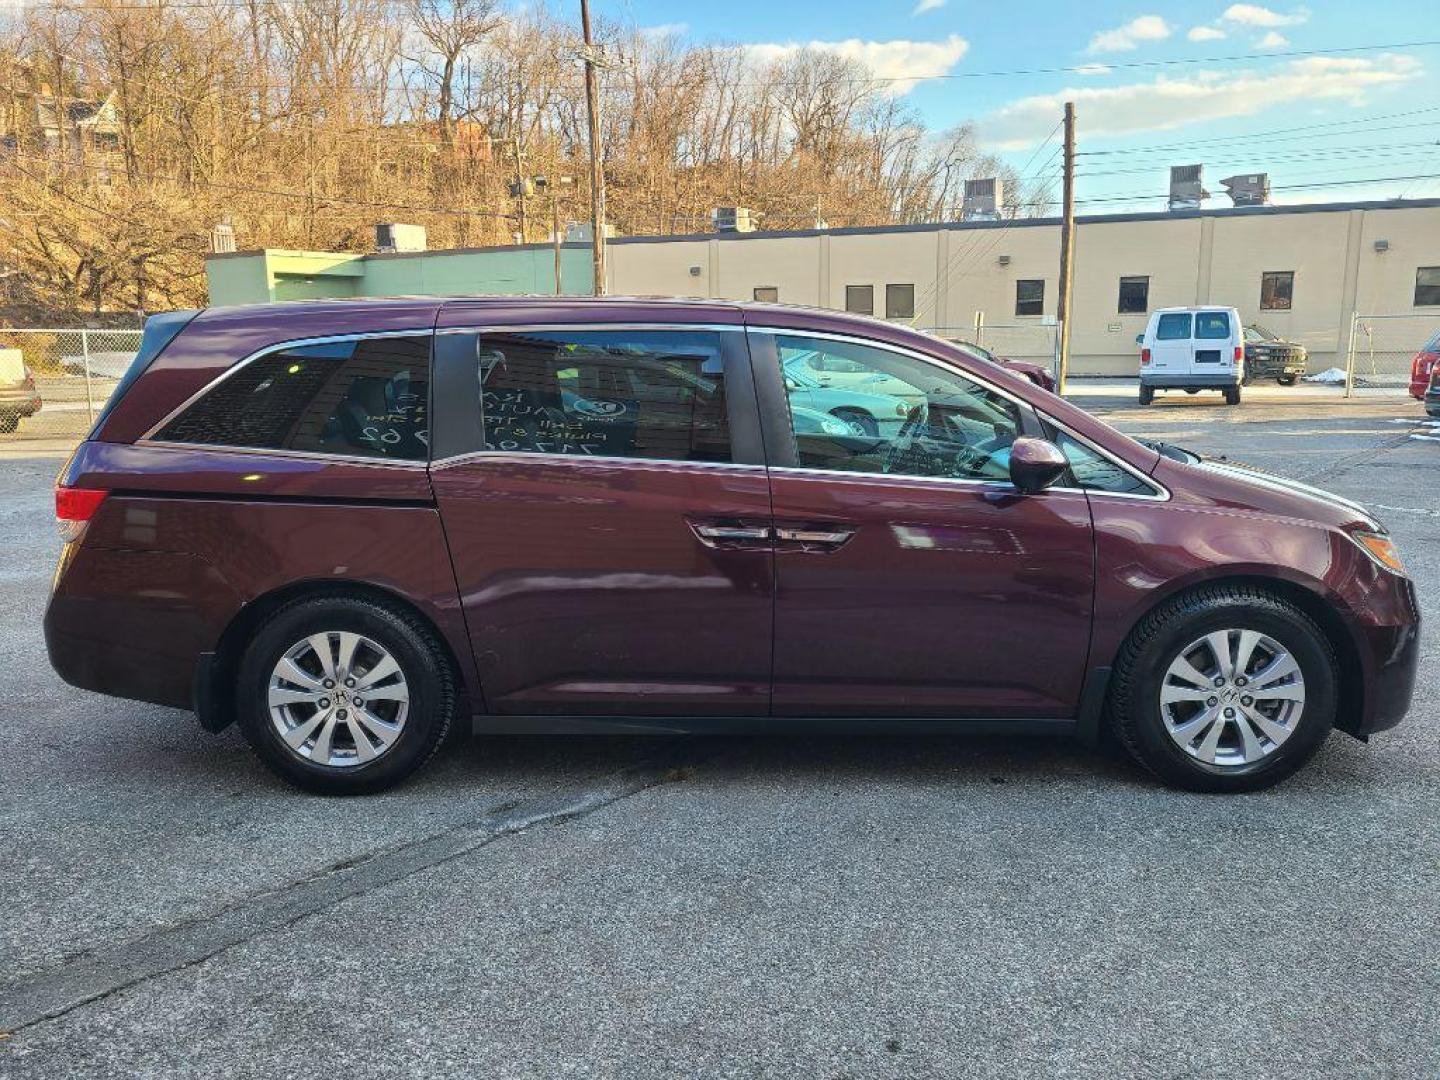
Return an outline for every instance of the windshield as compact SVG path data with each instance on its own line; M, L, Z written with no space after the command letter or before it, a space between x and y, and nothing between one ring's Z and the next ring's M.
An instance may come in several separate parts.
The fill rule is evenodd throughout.
M1252 324L1244 328L1246 340L1251 342L1272 341L1276 341L1280 339L1267 329L1257 324Z

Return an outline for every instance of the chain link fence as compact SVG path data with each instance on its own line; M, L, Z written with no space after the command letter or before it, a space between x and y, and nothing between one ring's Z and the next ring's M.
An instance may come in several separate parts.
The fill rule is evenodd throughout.
M26 328L0 330L0 442L49 438L84 438L138 352L142 330L73 330Z
M1358 314L1353 317L1348 346L1347 387L1370 388L1408 388L1413 359L1433 336L1440 334L1440 314L1364 315Z
M957 327L937 327L932 332L947 339L980 345L1000 357L1040 364L1053 367L1057 352L1058 325L1053 323L994 324L978 319L973 325Z

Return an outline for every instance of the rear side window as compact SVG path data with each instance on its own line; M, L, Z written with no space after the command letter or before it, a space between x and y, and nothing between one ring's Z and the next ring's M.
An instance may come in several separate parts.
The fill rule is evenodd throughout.
M729 462L732 458L720 335L701 331L557 331L481 334L479 345L482 417L485 449L492 451L684 461Z
M1222 340L1230 337L1230 319L1227 312L1201 312L1196 315L1196 330L1195 335L1196 339L1215 340Z
M1161 315L1158 320L1156 335L1156 340L1179 340L1191 338L1191 330L1192 318L1189 313L1171 313Z
M428 455L428 414L430 334L330 342L286 348L263 355L236 370L157 434L160 440L195 444L423 461Z

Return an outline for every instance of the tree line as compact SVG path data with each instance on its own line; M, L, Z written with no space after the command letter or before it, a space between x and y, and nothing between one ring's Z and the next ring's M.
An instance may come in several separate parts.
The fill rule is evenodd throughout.
M572 12L533 4L506 10L495 0L37 0L12 12L0 33L4 142L0 154L0 278L9 304L51 311L152 310L205 303L204 260L216 224L232 225L239 247L369 251L377 220L424 224L432 248L547 241L551 207L515 182L534 175L575 177L561 190L561 221L588 221L587 143L578 21ZM706 231L713 206L748 205L767 229L941 221L957 215L964 178L997 175L1006 181L1006 214L1028 215L1049 207L1049 188L1022 186L1014 171L981 151L969 124L943 132L928 130L907 100L852 59L806 47L763 62L739 46L695 45L621 25L602 25L601 115L609 222L623 235Z

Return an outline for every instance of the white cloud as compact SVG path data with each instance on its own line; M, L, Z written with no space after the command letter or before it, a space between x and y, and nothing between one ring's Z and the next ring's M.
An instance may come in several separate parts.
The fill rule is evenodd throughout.
M643 37L654 39L683 36L690 30L689 24L685 22L674 22L641 27L637 31Z
M1227 8L1222 14L1221 19L1234 24L1257 28L1272 28L1297 25L1307 22L1310 16L1309 10L1303 7L1299 7L1289 14L1280 13L1262 6L1246 3L1236 3Z
M1202 42L1223 39L1227 36L1225 30L1212 26L1195 26L1187 32L1187 39L1192 42Z
M1140 42L1164 40L1172 34L1172 28L1159 15L1143 15L1122 26L1109 30L1096 32L1086 51L1093 53L1135 50Z
M1088 63L1080 66L1073 69L1075 74L1083 76L1103 76L1111 73L1112 68L1104 64L1098 63Z
M1205 70L1183 78L1159 77L1151 81L1108 87L1072 87L1053 94L1031 96L1008 104L980 121L980 134L988 150L1018 150L1028 148L1052 130L1067 101L1075 101L1081 137L1118 136L1178 128L1193 123L1254 114L1285 104L1331 100L1360 106L1371 90L1408 81L1421 75L1421 63L1407 54L1385 54L1375 58L1310 57L1277 65L1265 71Z
M907 93L917 85L915 80L948 74L968 52L970 43L958 35L952 35L941 41L920 41L901 39L880 42L856 39L781 43L761 43L742 45L741 49L748 58L761 63L776 61L802 49L831 53L860 62L878 79L891 80L883 89L898 95Z
M1289 39L1277 31L1271 30L1255 42L1255 47L1261 49L1272 49L1284 47L1290 44Z
M912 16L917 16L933 10L943 8L946 4L948 0L919 0L912 12Z

